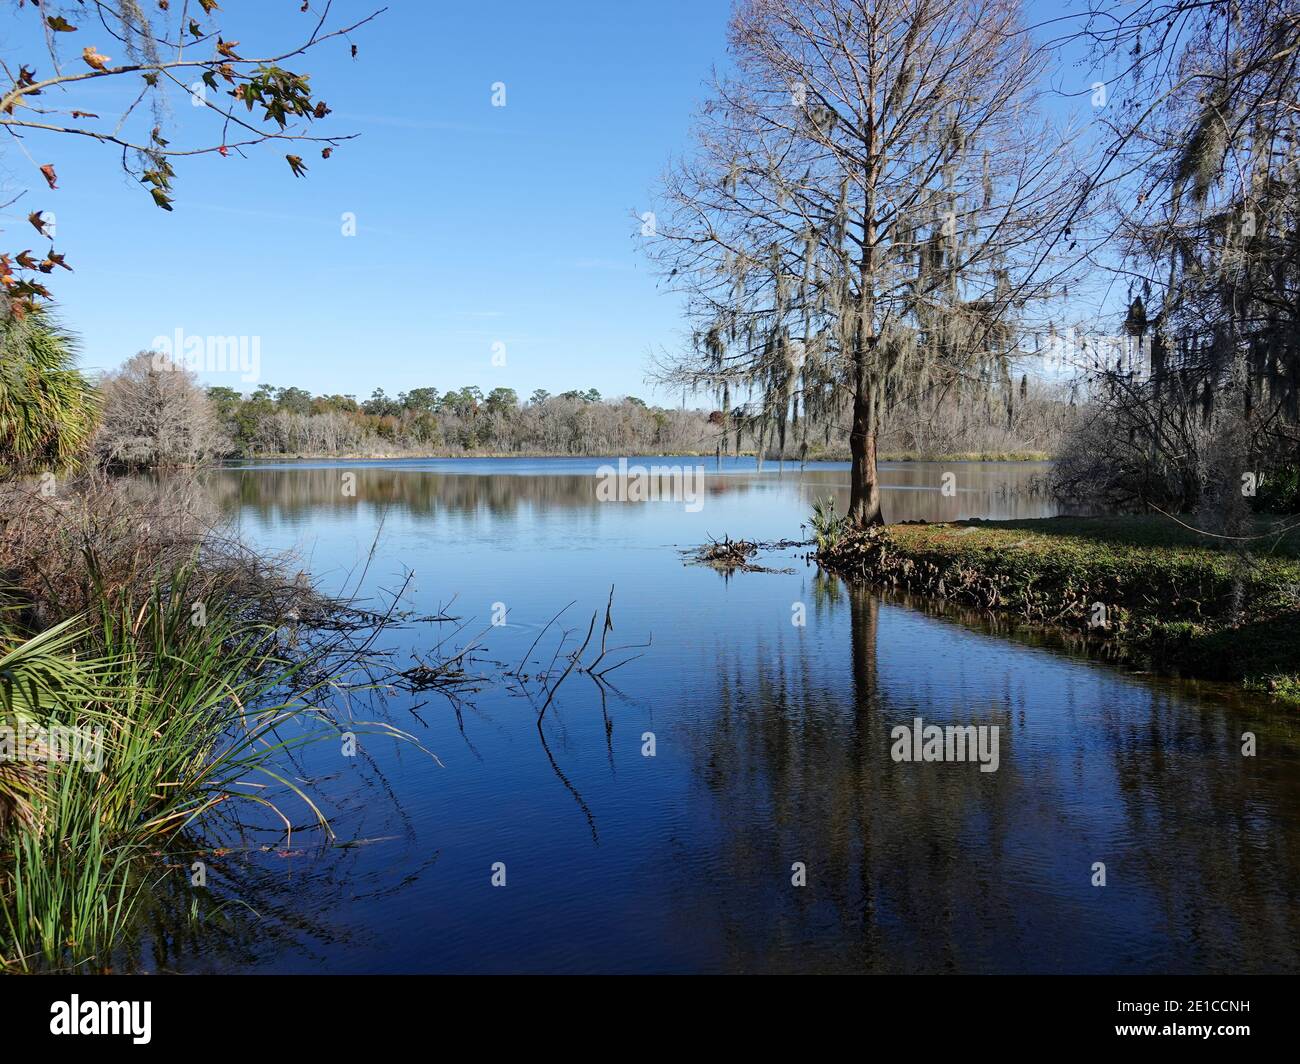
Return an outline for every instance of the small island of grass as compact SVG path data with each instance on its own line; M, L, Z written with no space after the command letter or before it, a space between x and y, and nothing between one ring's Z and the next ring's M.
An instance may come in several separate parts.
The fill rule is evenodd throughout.
M1081 630L1118 647L1125 658L1163 672L1235 683L1300 705L1300 529L1240 542L1216 539L1161 515L1129 516L891 525L858 531L836 528L820 535L816 560L824 567L847 578L939 597L964 606L1016 616L1027 623Z

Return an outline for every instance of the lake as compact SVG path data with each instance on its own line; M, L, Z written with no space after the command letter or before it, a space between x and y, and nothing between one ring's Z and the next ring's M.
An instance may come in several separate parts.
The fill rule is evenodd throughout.
M267 463L220 470L207 480L216 504L260 550L292 550L327 590L359 586L377 602L412 574L405 605L418 614L455 614L457 623L412 622L383 636L403 668L482 638L470 671L486 680L454 702L435 691L356 698L354 713L408 730L442 765L411 745L361 733L356 758L330 742L306 748L296 767L316 790L342 845L322 846L318 835L224 829L227 852L211 857L209 888L224 903L202 930L154 941L139 966L197 972L1138 972L1293 971L1300 967L1300 738L1290 718L1268 702L1212 685L1153 679L1080 655L1055 638L844 585L806 561L807 547L781 547L755 559L775 572L724 573L684 562L681 551L720 537L800 541L813 499L831 494L847 505L847 467L678 459L633 459L705 467L700 504L597 501L599 459ZM882 469L886 520L1051 516L1043 464L905 463ZM997 771L972 763L894 761L891 731L914 721L999 729ZM594 648L612 587L610 646L629 645L603 683L575 670L559 687L538 728L541 685L500 674L561 669L595 617ZM1241 757L1242 732L1253 731L1267 756Z

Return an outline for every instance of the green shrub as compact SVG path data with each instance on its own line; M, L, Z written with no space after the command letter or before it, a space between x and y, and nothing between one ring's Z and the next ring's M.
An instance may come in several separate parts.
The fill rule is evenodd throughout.
M834 496L828 496L824 499L814 499L813 510L810 521L819 553L835 550L842 538L847 527L847 518L843 515L837 515Z

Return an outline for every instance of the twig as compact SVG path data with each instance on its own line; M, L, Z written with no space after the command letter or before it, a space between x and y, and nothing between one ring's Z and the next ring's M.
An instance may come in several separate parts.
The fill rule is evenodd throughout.
M572 658L569 665L556 683L551 687L546 700L538 714L538 721L539 729L541 721L555 694L559 687L576 665L591 639L594 629L597 614L594 610L587 635L582 644Z
M555 621L571 606L575 604L576 600L573 600L554 615L541 630L538 635L525 653L515 671L517 675L522 676L522 670L529 656L550 626Z

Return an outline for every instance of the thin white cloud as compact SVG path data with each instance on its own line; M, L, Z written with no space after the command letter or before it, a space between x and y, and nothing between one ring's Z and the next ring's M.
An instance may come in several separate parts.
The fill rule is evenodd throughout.
M635 268L631 262L604 258L580 258L572 261L571 265L576 269L621 272L630 272Z
M450 121L419 119L414 119L397 116L367 115L346 113L340 114L336 113L334 117L337 121L386 126L395 128L480 133L499 131L482 126Z

